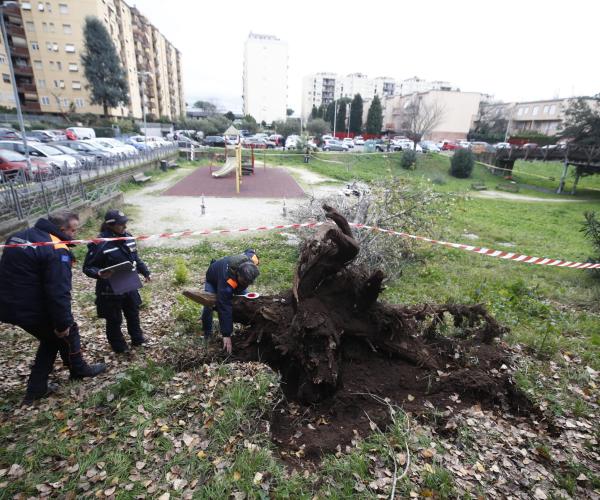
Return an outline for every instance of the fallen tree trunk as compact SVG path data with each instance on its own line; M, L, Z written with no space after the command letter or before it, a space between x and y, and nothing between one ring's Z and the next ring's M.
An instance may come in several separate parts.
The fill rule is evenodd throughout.
M243 335L234 342L235 354L239 359L264 361L281 373L287 395L305 402L315 402L332 395L341 387L345 355L358 344L384 357L401 359L433 373L464 369L476 355L481 345L488 345L506 331L487 312L482 305L437 305L405 306L388 304L378 301L384 276L380 270L370 275L350 265L360 249L346 220L333 207L323 206L329 222L320 227L312 239L305 242L301 249L292 289L280 295L249 300L239 297L234 299L233 309L234 321L244 325ZM188 297L210 303L210 298L203 293L188 293Z

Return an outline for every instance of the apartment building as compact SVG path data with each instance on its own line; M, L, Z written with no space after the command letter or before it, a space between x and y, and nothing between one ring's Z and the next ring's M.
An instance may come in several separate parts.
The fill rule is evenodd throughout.
M437 108L439 116L436 124L433 128L423 139L436 141L445 139L454 140L466 139L468 133L477 117L481 100L487 96L476 92L463 92L452 90L431 90L424 92L419 92L408 95L398 95L385 99L383 105L383 126L385 130L401 133L403 129L404 114L409 106L416 100L420 100L423 106L430 109Z
M259 123L263 121L269 124L276 120L285 120L287 108L288 76L288 44L275 36L250 33L245 43L243 73L243 111L245 115L252 115Z
M95 16L106 25L126 73L131 103L108 110L111 116L143 118L143 103L149 115L174 119L184 115L185 105L183 97L180 53L136 8L132 8L122 0L54 0L9 2L3 7L10 47L2 47L0 55L0 71L3 53L13 58L19 96L24 111L60 114L72 112L102 114L102 106L91 104L81 60L84 44L83 28L86 16ZM5 89L0 86L0 105L4 105Z
M452 86L449 82L440 80L430 81L415 76L403 80L397 85L398 95L409 95L420 92L426 92L430 90L459 91L457 87Z
M376 95L382 98L394 95L396 88L396 80L390 77L378 77L373 79L362 73L353 73L343 76L329 72L321 72L307 75L303 79L301 111L303 119L307 119L311 112L313 105L318 108L321 104L326 106L333 101L344 97L352 99L356 94L360 94L364 101L370 100Z

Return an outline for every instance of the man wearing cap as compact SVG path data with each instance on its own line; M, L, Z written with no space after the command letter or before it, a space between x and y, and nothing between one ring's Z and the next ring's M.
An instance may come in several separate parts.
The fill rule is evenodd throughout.
M135 240L131 239L119 240L89 244L83 267L83 271L87 276L96 279L96 302L98 317L106 319L106 333L108 341L113 351L117 353L129 353L129 347L121 331L121 327L124 314L132 346L140 346L146 343L140 324L139 315L139 308L142 301L137 289L123 293L115 293L108 279L112 276L112 271L101 271L107 268L125 262L130 262L138 273L143 275L146 281L151 281L150 272L147 266L139 256ZM127 217L121 210L109 210L106 214L98 236L102 238L131 237L132 235L126 231Z
M40 342L28 381L24 404L30 404L56 390L55 384L48 384L48 378L53 368L57 353L61 355L63 362L69 367L71 379L93 377L105 371L106 367L103 363L88 365L84 360L81 352L79 331L71 310L72 268L74 257L65 241L73 240L79 224L78 214L72 212L62 212L38 220L33 228L25 229L9 237L7 244L26 244L40 242L52 242L43 246L21 246L4 249L0 263L0 321L18 326L37 338Z
M223 346L227 353L232 353L231 336L233 332L233 324L232 301L234 295L242 295L246 293L246 288L252 284L259 275L258 265L260 260L253 249L247 249L243 254L225 257L211 262L206 274L205 291L216 294L216 309L218 313L220 330L223 337ZM204 306L202 317L202 325L205 339L212 337L213 317L213 307Z

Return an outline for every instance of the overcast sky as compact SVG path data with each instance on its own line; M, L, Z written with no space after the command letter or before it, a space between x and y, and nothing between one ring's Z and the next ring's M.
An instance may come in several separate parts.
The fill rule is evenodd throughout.
M414 76L434 80L445 80L465 91L481 91L504 101L529 100L600 93L600 77L598 25L600 4L597 0L544 1L538 0L469 1L465 0L375 1L342 1L304 0L297 1L245 0L212 1L182 0L127 0L145 14L182 53L185 97L190 104L199 99L218 100L224 108L241 111L243 48L249 32L274 35L289 43L289 108L300 111L301 80L304 75L320 71L330 71L342 74L361 72L371 77L386 76L402 79Z

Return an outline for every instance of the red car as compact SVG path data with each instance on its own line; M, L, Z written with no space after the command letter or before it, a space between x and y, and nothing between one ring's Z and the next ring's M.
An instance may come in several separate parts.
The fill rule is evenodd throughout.
M443 141L441 148L442 151L447 151L459 149L460 147L458 144L450 141Z
M37 180L51 176L53 172L52 166L42 160L30 157L31 169L31 175L27 170L26 156L14 151L1 149L0 152L0 172L2 172L2 177L8 177L10 178L16 176L20 171L24 171L26 179L31 179L32 177Z

